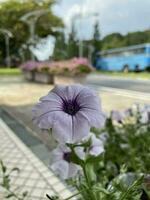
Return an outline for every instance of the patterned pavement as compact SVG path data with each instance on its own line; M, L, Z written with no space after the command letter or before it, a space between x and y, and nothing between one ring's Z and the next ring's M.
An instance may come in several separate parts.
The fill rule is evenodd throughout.
M18 193L22 194L22 192L27 191L28 193L28 197L27 195L26 200L46 200L46 194L53 195L59 195L60 199L64 199L72 195L71 191L67 188L67 186L56 177L53 172L48 169L30 150L14 133L0 118L0 159L2 159L7 168L11 170L12 168L17 167L20 169L19 175L18 173L13 173L11 176L11 181L12 189L14 189L19 186L19 188ZM0 187L0 200L5 200L4 196L5 192L4 192L3 188ZM11 200L15 200L15 198L8 198ZM0 176L0 181L2 180ZM1 172L0 175L1 177Z

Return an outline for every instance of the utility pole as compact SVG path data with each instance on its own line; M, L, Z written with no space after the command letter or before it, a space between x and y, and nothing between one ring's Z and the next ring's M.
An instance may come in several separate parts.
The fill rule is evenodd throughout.
M9 41L11 37L12 39L13 35L9 30L5 29L0 29L0 32L4 35L5 39L5 43L6 55L6 63L7 67L10 67L11 66L10 51Z
M75 20L79 20L80 22L80 30L82 30L82 24L81 23L84 18L94 17L98 17L100 15L97 13L91 13L84 15L83 11L83 7L80 12L81 13L76 14L73 18L73 23ZM79 40L79 57L83 57L83 50L85 49L83 49L85 45L83 44L83 40L81 35L81 38ZM89 47L90 49L92 48L90 47ZM92 50L93 52L93 49Z

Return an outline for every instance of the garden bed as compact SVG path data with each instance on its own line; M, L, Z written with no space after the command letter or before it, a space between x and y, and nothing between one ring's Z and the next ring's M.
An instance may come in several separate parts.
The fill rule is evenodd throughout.
M55 85L61 84L65 85L67 84L82 83L85 81L87 74L88 74L93 71L93 67L90 64L86 58L73 58L73 59L62 61L45 62L29 61L25 63L22 64L21 67L22 70L26 79L30 81L32 81L49 84L57 84Z
M53 84L54 82L54 76L51 74L40 72L35 72L34 75L34 81L36 82L48 84Z
M25 71L24 69L23 74L25 79L29 81L34 81L34 79L35 73L32 71Z

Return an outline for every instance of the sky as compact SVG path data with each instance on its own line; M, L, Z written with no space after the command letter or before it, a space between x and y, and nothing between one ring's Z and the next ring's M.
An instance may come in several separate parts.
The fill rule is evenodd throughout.
M69 31L73 21L77 32L78 39L91 39L93 32L93 27L96 20L98 20L100 27L101 36L103 37L110 33L117 32L124 34L135 31L142 31L150 28L150 0L59 0L60 3L54 6L52 9L54 13L62 18L65 24L67 34ZM41 42L36 50L34 50L36 56L41 60L47 59L52 53L54 47L54 43L53 39L48 37L48 42L42 41ZM6 0L0 0L1 2Z
M92 28L95 20L99 20L101 32L102 37L113 32L119 32L123 34L134 31L141 31L150 28L150 0L60 0L59 5L53 7L53 12L59 16L62 17L68 30L70 29L70 25L74 15L78 16L77 15L81 12L83 17L78 18L74 21L76 29L78 33L78 37L83 38L90 38L92 34ZM98 16L93 16L93 13L98 13ZM90 15L90 17L86 16Z

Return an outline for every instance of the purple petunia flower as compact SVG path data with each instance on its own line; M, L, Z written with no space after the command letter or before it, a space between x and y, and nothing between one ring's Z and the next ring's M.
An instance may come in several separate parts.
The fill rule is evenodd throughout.
M74 149L76 154L80 159L85 160L87 155L97 156L101 155L104 151L104 142L101 138L97 138L95 134L91 132L90 131L89 137L82 141L84 142L89 141L87 140L91 139L91 145L87 148L85 149L82 147L81 146L77 147Z
M150 123L150 105L145 105L140 109L140 113L141 117L140 122L145 124Z
M122 123L125 117L125 113L120 111L114 110L112 110L111 113L111 119L119 123Z
M39 103L35 106L33 110L34 118L34 122L42 129L48 129L46 130L52 129L52 135L58 142L63 143L69 143L80 142L83 138L88 136L90 131L90 127L97 127L99 128L103 126L105 121L105 117L101 109L100 101L97 95L90 89L86 87L79 85L72 85L70 86L56 86L53 90L49 92L47 96L41 98Z
M62 178L65 179L70 178L75 176L79 170L81 170L80 166L71 162L70 158L71 154L71 150L67 147L63 145L59 145L56 149L53 150L52 155L52 162L51 169L58 175Z
M92 142L89 153L90 154L94 156L97 156L103 153L104 151L104 146L103 141L98 138L93 134L92 133L91 140Z

